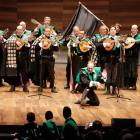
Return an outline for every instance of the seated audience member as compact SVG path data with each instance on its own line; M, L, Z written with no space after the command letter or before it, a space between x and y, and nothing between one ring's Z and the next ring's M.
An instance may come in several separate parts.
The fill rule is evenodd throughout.
M77 140L79 137L80 136L78 128L75 121L71 118L71 113L72 115L71 110L69 107L64 107L63 110L63 115L65 119L66 120L64 125L63 126L61 131L62 137L66 140L71 140L69 139L73 140Z
M101 121L97 120L96 119L93 123L92 127L91 125L89 124L93 122L86 123L84 130L82 135L85 137L90 131L94 131L96 134L97 136L98 134L98 140L101 139L102 139L102 125Z
M140 140L140 131L136 132L133 134L133 140Z
M133 135L128 133L124 135L121 140L133 140Z
M92 131L88 132L87 134L84 138L84 140L98 140L97 137L96 133Z
M103 136L103 140L117 140L117 135L115 131L111 129L110 129L106 131L105 132Z
M27 140L25 139L30 140L37 140L38 137L39 139L40 128L39 130L39 125L34 122L35 120L35 114L33 112L29 112L28 114L27 112L27 119L28 123L25 124L22 129L19 136L19 140Z
M59 140L60 139L59 135L59 131L54 121L53 120L53 113L51 111L47 111L45 114L45 118L47 121L48 122L44 122L43 125L42 133L42 137L44 140L48 139L49 140Z
M131 131L129 129L125 128L126 129L122 129L119 133L118 138L118 140L121 140L124 135L128 133L131 134Z

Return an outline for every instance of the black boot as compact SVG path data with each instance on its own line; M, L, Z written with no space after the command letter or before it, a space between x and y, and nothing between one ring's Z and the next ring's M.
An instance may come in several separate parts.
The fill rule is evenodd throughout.
M77 93L77 90L75 89L70 92L74 94Z
M41 87L39 87L37 91L36 89L36 92L43 92L43 88Z
M23 89L24 92L29 92L28 88L26 87L28 86L24 86Z
M112 84L113 88L112 94L117 95L116 88L116 84L114 83Z
M69 87L69 83L67 83L64 87L64 89L68 89Z
M51 92L56 93L58 93L55 87L54 86L51 90Z
M80 104L81 102L81 100L79 100L74 103L75 104Z
M49 87L51 88L51 83ZM53 87L56 89L56 86Z
M129 88L129 78L125 78L125 85L124 90L130 89Z
M105 91L106 96L108 94L110 94L110 83L105 83L106 93Z
M47 88L47 86L44 82L43 87L43 88Z
M15 91L15 86L12 86L10 90L8 91L11 92Z
M131 89L132 90L136 90L136 84L137 78L133 78L132 81L133 81L133 85Z
M42 87L44 88L47 88L46 79L43 80L44 82Z

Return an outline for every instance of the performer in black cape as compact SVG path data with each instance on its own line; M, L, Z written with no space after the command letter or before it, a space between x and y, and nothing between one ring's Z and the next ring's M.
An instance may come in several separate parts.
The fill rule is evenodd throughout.
M82 57L81 51L80 53L77 46L78 42L77 40L76 43L73 39L72 40L70 36L69 38L65 39L65 42L64 40L63 45L68 47L68 58L66 70L67 83L64 88L65 89L69 88L70 86L71 85L72 85L70 90L73 92L74 88L76 84L76 77L79 71L79 70L82 66L81 55ZM73 32L72 36L76 38L78 41L79 37L79 34L80 30L78 26L74 26L73 28Z
M116 80L118 67L119 57L120 48L119 48L121 44L117 41L118 36L116 36L116 30L115 26L111 26L110 31L110 35L108 37L101 40L100 41L97 45L98 45L98 48L101 48L104 54L105 58L105 68L107 72L107 80L105 85L106 89L105 95L106 94L110 94L110 85L114 86L113 87L112 94L116 95L117 94L116 90L115 86L116 88ZM108 41L108 43L104 43L105 39L106 40L108 39L113 41L114 39L114 43L115 43L112 49L110 50L108 50L106 49L111 47L111 45Z
M93 51L94 51L93 56L93 61L95 65L96 66L102 67L101 68L102 71L105 67L104 68L105 61L104 48L98 48L98 42L101 42L99 41L107 37L107 30L106 26L102 25L101 25L99 29L99 34L94 34L92 38L91 39L92 42L94 43L95 47Z
M7 38L7 34L3 36L1 36L1 34L4 32L0 30L0 70L1 68L1 67L3 56L3 44L5 44ZM0 86L6 86L2 81L2 77L0 75Z
M128 87L133 87L129 89L133 90L136 90L136 85L138 74L138 61L139 57L140 43L139 41L137 41L134 46L131 47L127 49L125 49L125 88L123 89L128 89L130 88ZM126 37L131 37L135 39L136 40L140 40L140 34L138 34L138 26L136 25L132 25L131 30L131 34L130 34ZM131 43L128 41L125 43L129 45Z
M43 43L39 42L43 39L46 39L51 40L50 36L51 32L51 30L49 26L48 26L43 29L44 35L42 35L33 42L31 49L31 60L30 67L31 79L33 82L35 84L40 86L38 90L36 91L43 91L43 81L44 77L45 67L47 67L49 78L50 76L50 82L51 92L57 93L57 91L55 87L54 86L54 66L55 60L53 56L53 51L58 51L59 49L59 44L55 41L53 40L51 41L52 43L48 49L43 49L44 47L48 45L48 43L47 41ZM41 78L40 75L40 69L41 71ZM42 60L41 59L41 54L42 56ZM40 77L41 79L41 84L40 81ZM42 62L42 66L41 64L41 60Z
M13 34L6 42L6 44L4 50L4 56L3 58L1 72L0 71L1 76L4 76L5 82L7 82L11 85L12 85L11 89L8 91L11 92L15 91L15 86L23 85L23 91L28 92L30 91L27 88L27 87L29 84L28 72L27 67L27 55L30 48L30 45L27 40L27 35L23 34L23 27L21 26L17 26L17 30L16 28L17 34ZM18 38L24 40L25 43L21 44L21 42L17 40Z

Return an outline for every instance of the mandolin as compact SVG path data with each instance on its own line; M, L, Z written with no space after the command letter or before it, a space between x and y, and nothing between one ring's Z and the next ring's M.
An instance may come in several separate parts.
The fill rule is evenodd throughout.
M119 41L117 40L125 38L124 37L124 35L121 36L114 40L108 39L104 40L103 44L104 43L109 43L111 45L109 47L105 47L106 52L107 51L109 51L113 50L115 43L115 41Z
M56 35L54 39L55 40L45 39L45 38L40 41L40 43L44 44L45 42L49 43L45 46L43 46L43 49L46 50L50 49L50 47L52 43L54 40L57 41L61 40L63 37L64 36L58 35L60 36Z
M3 36L6 35L9 30L7 27L2 33L0 36L0 42L1 44L3 40L2 39Z
M86 41L82 41L76 40L78 39L76 37L72 36L69 37L76 42L77 41L78 41L79 45L79 50L83 53L87 52L88 50L89 49L84 49L84 45L89 46L89 43Z
M24 44L28 38L28 41L36 40L35 39L34 35L38 34L38 32L32 32L31 34L27 35L27 39L25 40L20 39L22 38L17 38L17 40L16 41L21 43L21 45L20 46L16 45L16 50L20 50L24 45Z
M125 49L128 49L134 46L135 42L139 42L140 40L140 39L138 40L133 39L135 38L129 37L125 40L131 42L129 44L125 44L124 48L125 46Z

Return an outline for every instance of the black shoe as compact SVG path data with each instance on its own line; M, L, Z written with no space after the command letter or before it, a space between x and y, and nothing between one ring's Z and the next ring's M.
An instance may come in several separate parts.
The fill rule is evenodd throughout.
M56 86L52 87L56 89ZM52 88L51 85L48 87Z
M11 92L15 91L15 87L13 85L9 91L10 92Z
M23 89L24 92L29 92L28 88L26 87L28 86L24 86Z
M43 88L39 87L37 91L36 89L36 92L43 92Z
M129 90L136 90L136 86L134 86Z
M7 86L2 82L1 81L0 86Z
M69 85L67 83L64 87L64 89L68 89L69 87Z
M110 94L110 93L111 92L107 91L104 93L105 95Z
M74 94L77 93L77 90L73 89L75 90L69 91Z
M56 87L53 87L51 90L51 92L56 93L58 93L56 89Z
M128 90L130 88L126 86L125 88L124 86L124 90Z
M47 85L45 84L43 84L43 88L47 88Z
M81 100L79 100L74 103L75 104L80 104L81 102Z
M117 92L116 91L112 91L112 94L117 95Z

